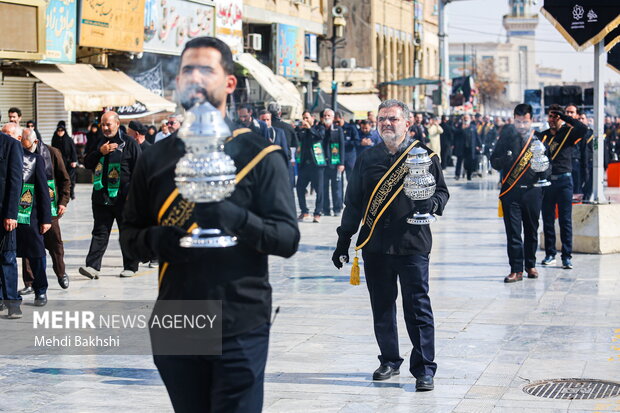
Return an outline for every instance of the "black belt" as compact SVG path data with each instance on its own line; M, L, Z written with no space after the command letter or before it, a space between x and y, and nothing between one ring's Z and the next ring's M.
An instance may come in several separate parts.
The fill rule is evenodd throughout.
M572 176L572 172L568 172L564 173L555 175L551 175L550 178L552 180L556 180L566 176Z

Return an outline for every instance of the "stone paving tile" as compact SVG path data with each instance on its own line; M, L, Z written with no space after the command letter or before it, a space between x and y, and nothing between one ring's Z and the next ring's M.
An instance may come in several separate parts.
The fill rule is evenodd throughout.
M601 256L574 254L575 269L540 268L541 278L508 285L501 282L508 270L502 221L496 217L497 195L496 176L472 182L455 181L447 174L452 197L444 215L433 227L434 247L431 257L431 294L436 324L437 375L435 392L415 393L415 380L408 371L411 346L402 318L401 298L398 302L400 347L404 361L400 375L386 382L371 382L371 375L378 363L367 290L362 269L362 286L349 286L348 268L340 271L333 269L330 258L339 218L323 217L321 224L303 223L300 250L292 259L270 258L270 268L275 307L281 306L272 331L265 389L265 412L479 412L535 412L620 411L620 399L585 401L551 400L526 395L521 388L530 381L548 378L579 377L620 380L620 341L612 341L620 332L620 280L617 276L620 255ZM150 356L115 357L103 356L34 356L25 358L0 356L0 410L11 412L127 412L127 400L131 400L131 412L171 412L170 402ZM154 299L157 294L156 270L142 265L138 274L129 280L117 277L122 268L117 229L113 231L100 280L89 280L77 274L77 268L82 265L90 240L91 221L90 186L78 185L78 201L71 204L66 216L61 220L71 287L66 291L59 288L50 269L50 299Z

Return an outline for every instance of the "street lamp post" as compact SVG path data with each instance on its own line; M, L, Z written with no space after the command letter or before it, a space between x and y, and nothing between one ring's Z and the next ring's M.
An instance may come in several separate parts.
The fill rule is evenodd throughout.
M338 86L336 80L336 49L339 42L344 36L344 29L346 25L345 15L347 11L346 7L338 4L338 0L335 0L334 6L332 9L332 35L330 39L332 50L332 108L335 113L338 109L337 95L338 93Z

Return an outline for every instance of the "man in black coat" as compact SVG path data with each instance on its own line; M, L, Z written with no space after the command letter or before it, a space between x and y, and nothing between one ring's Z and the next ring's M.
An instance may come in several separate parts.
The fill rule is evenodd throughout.
M59 221L65 213L70 197L70 178L65 168L60 151L39 141L33 130L24 129L21 141L24 150L32 152L41 156L44 162L47 184L51 198L51 227L44 235L44 245L52 259L54 272L61 287L66 290L69 286L69 278L65 271L64 248ZM23 257L22 262L23 266L22 273L25 287L19 292L21 296L36 292L33 287L35 276L28 257Z
M85 266L79 268L79 273L90 279L98 279L103 257L106 251L112 226L115 219L122 234L123 228L122 212L129 190L129 185L141 150L137 142L120 130L120 120L116 112L110 111L102 115L101 124L103 136L96 145L96 149L85 156L84 165L94 171L92 199L92 204L94 223L91 242ZM138 261L129 258L124 249L121 248L123 259L123 270L120 274L121 277L132 277L138 269Z
M143 261L156 257L160 258L158 303L169 300L222 300L222 325L221 355L153 355L176 412L194 412L258 413L262 410L264 376L271 320L271 288L268 278L268 255L288 257L296 252L299 240L294 203L287 175L287 160L283 152L259 135L246 128L234 130L224 146L224 152L234 160L237 171L237 183L230 197L220 202L204 203L189 202L179 194L175 184L175 165L185 153L185 142L175 134L150 148L138 162L124 213L126 228L121 234L121 245L134 257ZM209 103L225 116L227 96L233 93L237 82L230 48L221 40L209 37L199 37L188 41L181 55L181 65L177 79L177 91L185 108ZM203 228L219 228L226 233L237 237L237 245L225 248L180 248L179 241L189 229L196 226Z
M295 187L295 153L299 145L299 139L294 127L290 124L281 120L282 112L280 104L276 102L270 102L268 105L268 109L272 115L272 126L283 130L288 144L290 157L289 170L289 175L291 182L291 186Z
M345 169L347 180L349 180L357 157L357 150L360 145L360 137L357 128L353 125L345 121L342 112L338 111L335 115L334 123L342 128L345 142L344 147L345 160L344 161Z
M340 215L343 207L342 182L342 176L345 168L344 163L346 154L345 149L345 140L343 130L334 123L334 111L331 109L324 109L321 113L321 122L316 129L321 136L323 141L323 149L325 154L326 166L324 169L323 192L323 215L330 216L330 208L336 216ZM330 188L331 190L331 206L330 203Z
M23 155L23 184L18 209L18 225L16 234L17 248L17 256L28 260L29 267L33 275L32 287L35 295L34 306L45 306L47 302L47 292L48 284L46 272L46 254L43 236L51 227L51 203L43 156L25 149ZM29 135L35 133L27 128L19 138L24 148L29 147L30 139Z
M20 318L22 314L20 308L21 298L18 293L18 273L16 257L16 233L18 213L18 205L22 187L23 152L18 141L4 132L16 128L17 124L6 124L0 136L0 217L1 221L0 226L0 280L2 299L0 310L8 306L8 319Z
M343 266L342 260L349 262L349 248L352 236L359 231L355 250L362 250L366 280L371 302L375 335L381 353L379 357L380 365L373 375L373 380L386 380L398 374L402 360L399 350L396 314L396 303L399 279L402 292L404 318L413 347L410 358L410 371L416 378L416 390L426 391L434 389L434 376L437 366L435 362L434 320L429 295L429 260L432 244L431 230L429 224L413 225L406 222L415 212L441 215L449 197L438 156L416 138L408 139L409 118L407 105L397 100L386 100L379 107L377 118L378 126L383 142L366 150L358 159L346 192L345 208L342 217L341 226L337 229L338 241L331 260L338 269ZM404 194L403 185L408 169L405 163L408 152L415 148L427 151L431 161L430 172L436 180L436 190L430 198L414 202Z
M313 222L318 223L323 212L324 180L324 171L326 164L326 159L323 144L323 137L316 126L314 126L314 118L309 111L304 111L302 115L302 125L298 133L299 139L299 146L296 152L296 160L298 167L298 176L296 185L296 189L298 201L301 212L298 217L298 221L303 222L305 218L309 217L309 210L306 200L306 191L308 184L311 184L311 188L314 188L316 193L315 206L313 214Z
M65 123L64 121L60 121L52 138L51 145L60 151L65 162L65 168L69 174L71 181L70 198L75 200L75 192L74 192L76 180L77 157L77 153L74 141L66 132Z
M507 240L507 251L511 273L503 279L505 283L511 283L523 280L524 269L529 278L538 278L538 272L535 267L539 220L542 200L542 189L534 185L542 177L549 176L550 170L543 173L537 173L531 170L531 161L532 156L531 147L534 133L532 129L532 107L527 104L518 104L514 110L514 125L508 125L503 130L491 156L492 167L502 173L500 197Z

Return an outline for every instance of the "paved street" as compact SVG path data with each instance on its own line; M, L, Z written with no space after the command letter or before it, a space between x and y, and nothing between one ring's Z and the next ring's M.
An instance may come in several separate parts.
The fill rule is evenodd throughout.
M431 297L435 313L438 367L434 392L415 393L415 380L408 372L408 358L411 348L400 312L401 355L405 360L399 377L383 382L372 382L371 376L378 363L369 302L362 271L362 286L351 286L348 281L349 266L339 272L333 268L330 259L338 218L324 217L320 224L301 223L302 240L298 253L291 259L272 258L270 264L275 306L281 307L272 330L265 393L265 413L319 412L513 412L620 411L620 398L592 400L553 400L526 395L521 388L531 381L556 378L588 378L620 381L620 255L574 255L574 269L540 268L541 278L512 284L501 282L508 271L503 224L497 216L497 175L470 182L447 180L452 195L444 216L433 225L434 246L431 258ZM11 412L164 412L172 410L164 387L149 356L95 356L74 356L0 357L0 410ZM113 235L99 280L89 280L77 274L78 266L83 264L91 237L90 185L78 185L78 201L71 203L62 224L71 287L61 291L50 268L49 300L80 299L153 299L156 295L156 270L143 266L133 279L118 278L122 268L117 231Z

